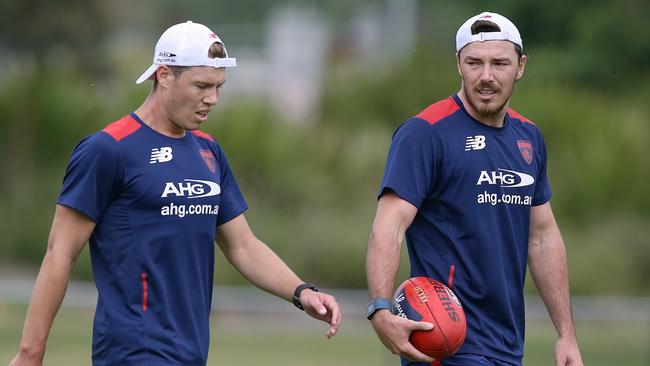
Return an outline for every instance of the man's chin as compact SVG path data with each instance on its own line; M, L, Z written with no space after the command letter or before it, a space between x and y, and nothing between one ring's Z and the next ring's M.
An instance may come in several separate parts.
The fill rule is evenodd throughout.
M191 131L200 129L203 123L202 121L192 120L185 125L186 130Z
M495 95L491 98L486 101L479 95L475 93L468 93L468 90L464 89L463 92L469 105L470 109L480 117L484 117L490 119L502 113L507 103L508 99L504 101L498 100L496 99L501 95Z
M488 106L486 107L480 107L476 110L480 115L487 116L496 116L501 112L503 111L503 106L499 107Z
M496 101L492 101L486 102L480 99L474 101L473 106L477 113L484 116L493 116L497 115L502 112L505 107L506 103L504 101L503 103Z

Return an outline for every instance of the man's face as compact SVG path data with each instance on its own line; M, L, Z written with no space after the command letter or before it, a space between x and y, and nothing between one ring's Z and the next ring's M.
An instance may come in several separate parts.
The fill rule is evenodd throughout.
M166 74L164 103L164 107L167 119L171 122L173 130L196 130L207 120L208 114L218 101L220 88L225 82L225 69L205 66L189 67L180 72Z
M497 116L504 109L512 94L515 82L521 78L523 74L526 60L526 55L520 59L512 43L507 41L485 41L471 43L462 49L458 56L458 69L463 81L462 86L462 91L469 106L478 116L491 117Z

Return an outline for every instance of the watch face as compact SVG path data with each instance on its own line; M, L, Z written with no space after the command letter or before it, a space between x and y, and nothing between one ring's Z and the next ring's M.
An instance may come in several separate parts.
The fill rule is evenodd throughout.
M371 301L367 306L367 315L371 315L374 309L374 301Z
M386 309L392 312L392 304L389 299L377 298L371 301L367 306L367 318L370 319L377 311L382 309Z

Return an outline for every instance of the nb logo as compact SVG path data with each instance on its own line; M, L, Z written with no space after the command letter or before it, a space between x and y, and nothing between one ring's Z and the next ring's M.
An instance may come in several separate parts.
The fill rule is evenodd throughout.
M170 147L163 147L159 148L155 148L151 149L150 164L161 163L171 161L173 157L172 152L172 148Z
M486 140L485 136L481 135L478 135L474 136L469 136L466 138L465 151L476 150L480 150L485 148L486 146L485 140Z

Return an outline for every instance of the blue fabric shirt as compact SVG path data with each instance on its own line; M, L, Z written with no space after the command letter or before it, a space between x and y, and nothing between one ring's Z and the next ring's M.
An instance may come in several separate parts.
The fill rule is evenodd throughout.
M546 149L542 135L534 124L512 110L508 110L503 128L495 128L480 123L468 114L459 98L455 95L432 105L400 126L394 134L379 195L392 191L419 209L406 234L412 276L425 276L446 282L462 302L467 318L467 338L459 353L480 354L516 364L522 363L525 325L523 289L527 265L529 226L531 206L543 204L550 200L551 194L546 172Z
M95 282L99 292L93 330L93 365L205 365L209 344L209 321L213 284L215 228L239 215L248 208L222 150L212 137L199 131L188 132L183 138L172 138L155 132L133 113L109 125L103 130L83 139L74 150L67 169L58 203L82 212L97 224L90 240L90 251Z

